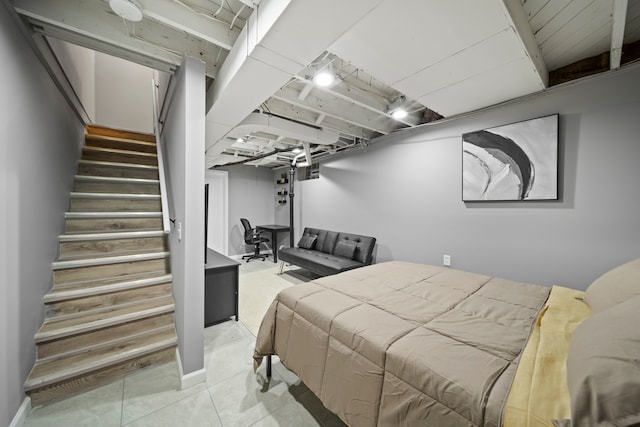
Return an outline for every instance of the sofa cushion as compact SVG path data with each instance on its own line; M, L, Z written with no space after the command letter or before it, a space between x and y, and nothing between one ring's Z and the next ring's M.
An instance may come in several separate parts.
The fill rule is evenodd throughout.
M355 241L345 240L341 240L337 242L333 253L334 255L344 257L349 259L353 259L357 246Z
M306 249L314 249L315 244L318 236L314 234L304 234L301 238L298 243L298 247Z
M352 258L353 259L360 262L364 264L370 264L371 262L372 255L376 240L374 237L365 236L361 235L346 233L338 233L338 241L345 240L355 242L356 246L355 252Z
M362 266L362 263L346 258L317 251L300 248L284 248L278 251L278 256L281 260L298 266L324 276L338 273Z
M328 231L327 230L327 234L323 244L320 248L317 247L315 248L327 254L332 254L334 250L336 243L338 239L338 232Z

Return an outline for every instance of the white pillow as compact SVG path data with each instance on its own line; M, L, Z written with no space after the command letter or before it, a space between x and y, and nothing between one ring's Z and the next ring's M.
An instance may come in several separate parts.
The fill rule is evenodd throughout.
M605 273L593 282L587 289L585 293L585 300L591 308L594 313L601 312L615 305L640 295L640 258L634 260L613 269Z

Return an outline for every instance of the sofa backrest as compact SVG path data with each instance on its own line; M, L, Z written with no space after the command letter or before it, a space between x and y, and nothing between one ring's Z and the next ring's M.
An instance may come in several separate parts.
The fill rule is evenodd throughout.
M356 243L356 249L352 259L367 265L372 263L372 255L376 240L377 239L373 237L353 234L349 233L337 232L309 227L305 227L303 234L309 234L317 236L314 249L329 254L333 254L335 248L338 241L343 240L352 241Z
M305 227L303 234L318 235L315 244L314 249L325 253L332 254L337 240L338 233L336 232L320 229L308 227Z

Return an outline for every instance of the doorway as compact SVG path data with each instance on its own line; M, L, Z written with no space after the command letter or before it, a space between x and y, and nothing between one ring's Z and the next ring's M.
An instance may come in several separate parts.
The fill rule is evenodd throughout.
M207 170L205 174L205 182L209 185L208 204L208 214L207 247L224 255L228 255L228 171L217 171Z

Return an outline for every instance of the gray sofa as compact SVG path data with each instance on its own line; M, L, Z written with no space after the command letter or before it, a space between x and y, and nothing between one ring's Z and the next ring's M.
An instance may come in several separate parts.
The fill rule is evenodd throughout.
M281 248L278 252L278 257L282 262L280 268L281 274L285 262L304 268L322 276L330 275L371 264L373 251L377 239L373 237L306 227L297 247L287 248Z

